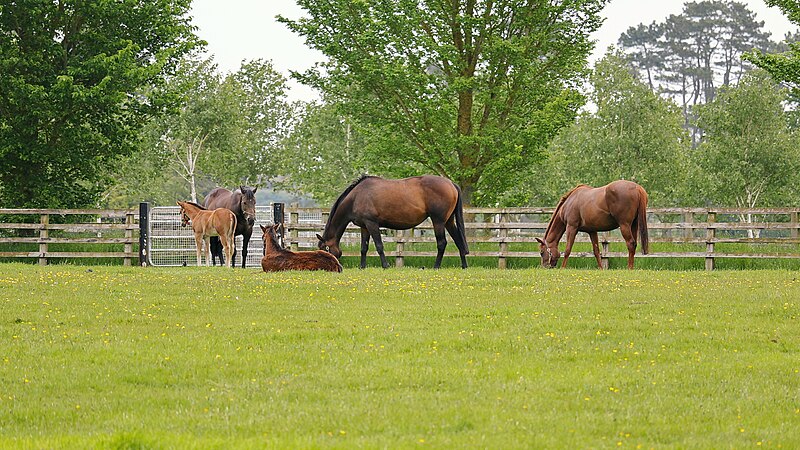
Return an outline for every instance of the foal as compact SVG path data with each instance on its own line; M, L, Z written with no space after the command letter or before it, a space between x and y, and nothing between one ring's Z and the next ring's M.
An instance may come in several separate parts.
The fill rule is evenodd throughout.
M342 272L342 267L337 258L330 253L322 250L297 252L293 252L282 247L278 240L278 231L282 225L279 223L268 228L260 225L263 233L264 255L261 261L262 269L267 272L290 270L322 270L334 272Z
M197 265L202 266L203 241L205 242L206 256L206 265L210 267L211 263L210 236L219 236L225 255L226 266L232 267L232 256L235 244L234 235L237 224L237 219L234 213L226 208L218 208L214 210L208 210L195 203L178 201L177 204L181 207L182 223L184 227L191 223L196 244L197 260Z

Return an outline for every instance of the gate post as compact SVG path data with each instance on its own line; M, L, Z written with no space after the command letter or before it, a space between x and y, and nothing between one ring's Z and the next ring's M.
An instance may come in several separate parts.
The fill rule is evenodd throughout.
M284 215L284 211L285 207L284 203L273 203L273 223L276 224L280 223L281 225L278 238L281 245L285 247L284 232L285 234L284 225L285 219Z
M150 207L148 202L141 202L139 206L139 266L146 267L150 265L149 252L149 217Z

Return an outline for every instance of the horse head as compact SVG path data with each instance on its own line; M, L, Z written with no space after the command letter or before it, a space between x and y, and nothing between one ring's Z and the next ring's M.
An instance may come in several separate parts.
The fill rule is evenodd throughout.
M256 217L256 201L255 194L258 188L252 188L245 186L240 186L241 195L239 199L239 206L244 215L245 219L250 227L254 225Z
M539 242L539 246L542 266L546 268L555 268L559 259L560 255L557 244L549 248L543 240L537 238L535 239Z
M330 253L338 259L340 259L342 255L342 252L339 246L339 244L335 238L324 240L323 237L318 234L315 234L319 241L318 244L318 249L326 251Z
M177 205L180 206L181 216L181 225L182 227L186 227L190 224L190 219L182 202L177 202Z

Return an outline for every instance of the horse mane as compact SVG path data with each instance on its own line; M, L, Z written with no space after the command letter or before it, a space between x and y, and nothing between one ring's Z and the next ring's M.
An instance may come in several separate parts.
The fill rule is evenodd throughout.
M573 188L563 195L561 197L551 217L545 232L544 237L546 238L552 226L554 220L557 216L561 208L567 199L578 189L584 187L591 187L585 184L579 184Z
M328 224L327 222L323 234L327 231L328 225L330 223L330 219L333 218L335 213L345 197L359 184L366 179L371 178L377 178L377 177L365 174L364 174L354 181L342 192L333 205L330 210Z
M185 203L194 206L201 210L208 210L205 207L198 204L194 202L188 201L183 202Z

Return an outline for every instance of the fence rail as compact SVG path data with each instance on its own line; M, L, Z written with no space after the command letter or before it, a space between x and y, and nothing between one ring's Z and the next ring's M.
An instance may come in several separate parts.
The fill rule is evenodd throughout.
M138 210L69 209L0 209L0 216L7 220L11 216L15 217L15 223L7 222L0 222L0 242L5 249L0 252L0 258L35 258L43 266L53 259L76 258L122 258L124 265L129 266L138 255L133 249L138 237ZM70 248L55 251L49 246L54 245L73 247L78 243L82 247L77 250ZM39 245L36 249L20 249L15 247L29 247Z
M679 251L651 253L647 255L637 254L637 258L704 258L706 270L713 270L717 258L800 258L798 208L650 208L648 212L649 241L659 243L688 244L703 246L706 251ZM510 249L509 244L530 244L543 235L554 208L469 208L465 209L467 236L471 246L497 245L496 250L472 250L470 256L497 257L499 268L506 268L508 258L540 258L539 251ZM293 249L316 248L316 234L322 231L329 211L315 208L288 208L287 239ZM396 266L403 266L405 257L434 257L436 250L418 251L407 248L415 244L435 244L432 223L428 220L411 230L385 230L382 237L385 243L395 243L395 249L386 255L395 257ZM603 266L607 267L609 258L626 258L628 252L610 251L611 244L624 242L619 230L599 233ZM781 252L719 252L716 244L776 244L787 247ZM356 247L360 242L360 229L350 224L341 242ZM315 223L297 221L301 213L305 218L317 214L321 219ZM573 252L572 257L593 257L592 252ZM449 246L445 257L458 257L454 246ZM579 233L576 242L590 242L585 233ZM359 251L345 251L344 256L360 256Z
M146 207L137 210L65 209L0 209L0 258L35 258L41 265L58 258L122 258L125 265L130 265L138 255L140 263L152 264L151 256L174 252L184 260L194 253L194 239L161 248L151 246L151 240L157 240L164 233L148 222L158 223L168 221L170 229L180 229L177 215L158 215ZM747 258L800 259L800 208L652 208L647 212L650 242L659 243L686 244L697 248L640 255L636 258L703 258L707 270L714 270L716 259L733 258ZM543 235L554 208L467 208L465 212L468 241L472 247L470 256L498 258L498 267L505 268L509 258L539 258L538 248L533 245L535 238ZM435 257L435 237L429 220L410 230L383 230L383 240L394 248L386 254L395 257L396 266L403 266L405 257ZM327 209L288 206L284 212L287 233L286 242L295 250L316 248L316 234L322 232L328 215ZM602 262L607 265L610 258L626 258L627 252L610 250L624 241L617 230L600 234ZM351 224L342 239L346 256L359 256L360 229ZM251 244L251 256L260 260L261 247L255 234ZM270 223L268 209L260 206L258 224ZM742 249L718 248L720 244L748 244ZM458 257L454 245L449 245L446 257ZM590 252L575 252L571 256L594 258ZM577 242L590 242L585 233L579 233ZM133 251L138 239L139 253ZM769 250L759 244L771 244ZM258 264L248 261L250 267Z

